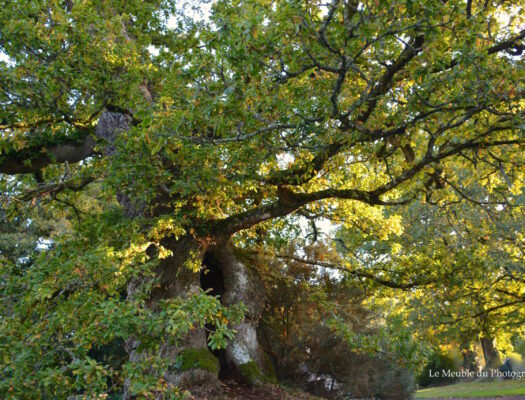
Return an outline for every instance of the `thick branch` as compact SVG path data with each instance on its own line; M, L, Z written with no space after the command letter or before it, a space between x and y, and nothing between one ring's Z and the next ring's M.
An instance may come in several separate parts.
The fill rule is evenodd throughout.
M86 131L84 136L79 140L75 140L67 141L63 143L46 147L47 146L37 146L18 152L8 153L7 155L0 157L0 173L9 174L22 174L35 172L52 163L65 163L63 162L76 163L92 155L95 147L95 139L91 136L89 131Z
M95 181L95 178L92 176L86 176L79 180L78 179L74 179L67 181L45 185L39 187L26 193L20 197L20 200L25 201L31 199L42 198L40 197L50 196L54 197L59 193L65 190L68 190L76 192L81 190L91 182Z
M355 189L330 189L309 193L296 193L284 186L280 186L279 197L277 201L237 214L216 222L211 230L213 237L228 237L237 232L251 227L267 220L287 215L309 203L325 199L334 198L354 200L371 205L399 205L411 202L411 198L389 201L384 201L379 197L412 178L426 166L446 158L457 154L466 149L481 148L525 143L522 139L487 142L480 142L484 137L480 137L478 141L472 140L455 146L449 150L434 154L428 152L421 160L387 183L371 191L367 191Z
M94 154L94 149L97 142L101 141L106 144L102 152L106 155L112 155L115 150L115 139L121 132L126 131L134 121L132 116L128 111L112 106L106 105L106 111L98 114L98 121L95 129L90 129L82 128L80 138L70 139L63 139L59 143L51 144L47 146L39 145L13 152L0 157L0 173L11 174L19 174L36 172L50 164L55 163L73 163L78 162ZM90 120L93 120L97 115L94 113Z
M308 193L296 193L288 189L284 190L281 186L279 193L279 199L272 203L255 208L219 221L215 225L212 229L214 236L219 237L230 237L233 233L243 230L270 219L287 215L309 203L325 199L334 198L353 200L359 201L371 205L398 205L407 203L409 200L390 201L390 202L381 200L378 195L373 192L353 189L328 189L320 191Z
M525 38L525 28L517 36L508 39L489 48L488 50L488 54L494 54L502 51L506 51L511 49L515 49L521 53L522 49L523 49L523 45L518 44L517 42Z

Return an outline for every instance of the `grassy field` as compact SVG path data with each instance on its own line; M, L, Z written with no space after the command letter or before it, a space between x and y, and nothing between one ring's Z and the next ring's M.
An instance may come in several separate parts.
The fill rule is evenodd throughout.
M427 398L467 398L486 397L509 396L516 396L521 395L525 396L525 379L518 379L518 380L483 382L473 381L475 382L459 383L447 386L437 387L422 389L416 392L416 398L422 399Z

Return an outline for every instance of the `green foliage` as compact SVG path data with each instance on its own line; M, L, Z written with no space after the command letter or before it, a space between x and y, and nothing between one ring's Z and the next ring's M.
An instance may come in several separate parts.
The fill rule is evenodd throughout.
M443 371L457 371L458 367L457 363L451 355L440 351L436 351L428 358L428 362L418 376L417 379L418 384L424 387L434 384L441 384L452 383L457 380L457 378L444 376ZM435 376L437 371L440 376ZM432 373L435 377L430 377Z
M384 362L393 369L389 379L406 379L407 393L412 386L406 368L421 361L426 342L466 343L486 334L507 345L524 320L523 217L525 175L523 165L523 2L448 0L354 2L238 0L183 2L173 0L53 1L7 1L0 10L0 378L1 398L66 398L70 396L116 396L127 377L134 381L130 390L143 397L169 390L162 373L174 367L157 354L162 343L174 344L208 324L214 327L207 341L211 349L223 349L235 334L231 326L242 319L243 305L225 307L219 299L192 287L176 294L184 274L199 274L205 250L231 239L245 250L296 258L305 256L307 262L267 262L273 268L261 267L270 302L263 324L272 328L267 349L278 348L279 371L296 370L295 363L306 358L311 368L326 355L344 367L340 357L314 338L321 337L352 360L348 369L366 360L366 374ZM136 363L95 353L134 340L145 358ZM329 221L337 232L337 244L325 239L319 223ZM119 116L127 121L125 129L103 128L105 118ZM190 257L177 252L189 238L195 245ZM370 381L381 392L380 382Z
M5 398L32 398L43 396L62 398L75 394L92 395L107 393L112 386L120 388L125 377L134 375L127 357L113 360L97 357L93 350L109 346L117 340L121 343L133 337L143 349L157 349L165 336L174 342L182 338L192 329L209 324L217 328L209 338L210 346L222 349L233 334L230 324L242 319L243 306L225 308L218 299L199 292L185 299L177 298L166 300L162 306L162 312L152 314L145 303L151 284L137 288L137 296L130 300L124 296L127 283L133 276L150 274L156 263L145 253L148 246L147 238L142 235L138 224L129 223L118 213L110 212L85 223L82 230L72 236L57 239L52 249L39 255L22 273L16 265L3 265L3 279L1 303L3 317L0 326L0 354L4 367L0 382L0 391ZM157 360L144 360L143 366L132 367L151 371L139 377L145 386L136 390L143 391L146 387L159 389L157 379L148 382L153 364L158 372L168 368Z
M375 289L376 302L388 305L390 317L399 320L401 326L410 328L417 333L418 341L431 343L435 346L450 344L457 346L478 342L480 334L485 334L497 341L500 350L511 349L510 338L521 330L524 316L521 299L523 295L523 269L522 236L519 225L522 212L519 208L485 204L482 212L474 205L466 201L438 206L434 204L413 204L408 207L388 212L402 218L403 231L385 238L373 231L366 237L344 227L339 233L338 248L345 257L349 272L358 276L364 272L367 286ZM475 196L471 191L464 195Z

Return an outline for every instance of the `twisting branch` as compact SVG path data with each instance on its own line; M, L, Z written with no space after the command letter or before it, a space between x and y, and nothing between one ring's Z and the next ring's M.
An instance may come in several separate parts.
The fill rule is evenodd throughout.
M296 193L284 185L279 185L278 200L229 217L215 222L210 230L218 237L228 237L237 232L251 227L267 220L287 215L297 210L306 204L320 200L334 198L354 200L371 205L402 205L412 201L412 197L389 201L383 201L380 197L413 177L426 166L457 154L466 149L484 148L525 143L525 139L506 140L487 142L483 141L485 134L477 138L457 145L445 151L434 154L431 146L424 157L419 161L387 183L370 191L354 189L329 189L308 193Z
M85 159L94 154L94 150L96 142L90 130L86 130L80 139L71 140L67 140L62 143L51 146L36 146L24 149L19 152L13 152L0 157L0 172L8 175L31 173L38 171L48 165L54 163L65 163L63 162L75 163Z
M91 176L86 176L79 180L77 179L72 179L67 181L40 186L35 189L28 191L17 199L24 201L33 199L33 201L39 198L50 196L55 197L59 193L65 190L75 191L79 191L86 187L90 183L95 181L95 177Z
M336 270L361 278L369 279L378 284L395 289L408 290L417 287L430 285L436 281L429 279L425 280L419 280L411 282L401 283L381 278L370 272L362 270L350 269L342 265L336 264L330 262L306 259L291 255L275 254L268 253L268 255L283 259L291 260L302 264L321 267L324 268Z
M353 189L329 189L308 193L296 193L286 187L281 186L278 192L279 199L275 202L252 209L216 222L211 230L217 237L229 236L238 231L247 229L261 222L278 217L287 215L297 210L303 206L309 203L325 199L335 198L359 201L371 205L398 205L405 204L411 201L411 198L388 201L381 200L378 194L368 191Z

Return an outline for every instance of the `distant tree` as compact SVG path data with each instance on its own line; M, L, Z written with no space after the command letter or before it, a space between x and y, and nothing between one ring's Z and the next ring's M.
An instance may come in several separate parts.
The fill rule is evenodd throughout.
M521 222L523 218L523 208L513 206L520 203L522 196L507 195L509 205L503 206L489 200L488 194L476 193L478 198L486 198L477 205L473 195L460 185L456 187L459 198L443 198L436 204L413 204L394 216L402 216L404 229L402 233L384 239L373 233L367 236L345 227L339 232L339 246L354 274L362 274L369 286L384 287L375 294L387 298L394 296L403 302L395 307L405 316L407 324L411 322L439 344L455 343L467 352L473 343L480 343L487 368L497 368L502 362L494 343L495 339L507 341L521 329L525 316L523 312L524 297L523 284L525 277ZM380 285L373 278L379 276L391 286ZM404 294L393 292L395 288L404 290Z

